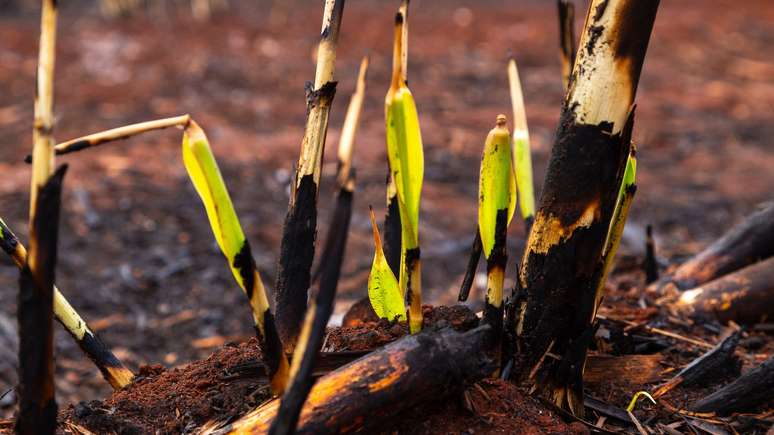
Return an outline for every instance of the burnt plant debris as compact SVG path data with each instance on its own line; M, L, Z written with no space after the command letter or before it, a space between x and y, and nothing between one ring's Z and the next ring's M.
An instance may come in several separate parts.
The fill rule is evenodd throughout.
M442 433L464 430L479 433L586 433L590 430L617 433L672 433L690 431L764 433L771 424L771 344L772 254L764 247L772 218L764 210L682 265L667 267L660 282L652 234L635 223L625 235L624 229L637 188L637 150L632 140L635 92L659 1L592 0L579 47L574 46L572 2L558 1L563 81L567 91L538 208L535 204L531 152L522 85L514 54L505 62L513 112L513 134L500 114L485 143L480 170L478 224L459 298L467 300L482 253L486 259L486 297L474 306L422 306L421 250L430 261L428 283L437 288L437 276L458 270L452 264L436 265L439 251L460 252L439 242L433 201L438 185L431 186L428 218L419 219L424 173L424 152L416 105L407 85L408 0L401 1L395 18L392 77L385 103L385 128L389 166L384 245L371 209L374 250L366 298L346 314L342 328L330 325L345 259L359 277L345 276L341 288L362 290L366 259L344 257L350 233L364 231L352 157L359 117L365 98L365 58L340 136L332 210L324 247L316 254L318 200L321 186L325 140L336 83L333 78L343 0L325 0L315 80L307 85L307 122L282 235L275 295L279 316L273 315L256 259L266 266L266 255L254 256L205 133L189 114L134 124L54 144L53 81L55 3L44 0L33 139L29 251L0 219L0 246L21 270L19 301L19 412L15 422L0 419L0 432L15 426L20 433L78 432L319 433L373 432ZM93 333L117 320L118 313L88 325L54 285L62 169L55 171L54 157L170 127L183 129L182 161L203 204L214 238L251 309L256 337L238 345L228 341L245 337L212 335L195 341L193 347L222 347L208 359L167 370L159 365L141 366L135 376ZM73 367L86 373L77 362L66 360L54 371L52 319L60 321L115 390L108 399L68 407L57 416L54 389L69 385ZM202 324L221 320L209 307L172 316L152 332L185 322ZM506 233L517 207L529 234L523 258L511 252L519 243ZM510 299L504 299L509 257L520 267ZM464 122L451 128L451 153L459 152ZM645 263L628 249L616 259L619 245L646 246ZM468 27L471 9L454 10L454 26ZM116 353L132 364L131 335ZM542 168L542 134L537 130L537 168ZM163 356L166 364L177 364L173 347ZM216 0L195 0L198 8L209 8ZM429 145L439 130L430 118ZM0 339L9 327L0 315ZM61 370L69 376L54 383L54 374ZM420 248L419 231L431 242ZM361 243L365 234L356 234L350 242ZM430 146L430 160L440 154ZM420 78L432 77L420 67ZM9 116L3 108L0 123Z
M315 248L317 225L317 203L323 154L325 147L330 109L336 90L334 75L337 47L345 0L325 1L322 29L317 51L317 64L314 83L307 83L307 119L290 200L283 230L275 289L275 303L280 337L288 354L294 349L307 307L307 295L311 282L311 272Z

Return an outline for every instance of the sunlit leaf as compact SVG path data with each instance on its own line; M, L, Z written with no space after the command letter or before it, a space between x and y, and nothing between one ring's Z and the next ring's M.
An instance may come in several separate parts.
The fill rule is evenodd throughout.
M184 131L182 150L183 154L183 161L191 180L205 207L207 215L218 245L228 260L231 270L240 286L244 289L244 283L241 275L234 265L234 258L244 246L245 237L224 182L204 132L195 122L191 121Z
M374 235L375 251L373 263L368 282L368 291L369 299L374 310L380 318L385 318L389 320L406 320L406 311L398 282L387 262L383 252L381 241L373 212L371 210L371 221Z
M409 89L405 85L392 90L388 94L386 105L387 142L389 163L394 178L400 204L404 205L400 210L405 238L408 243L406 249L416 248L418 244L418 219L424 169L423 147L416 105Z
M513 163L518 191L520 211L524 219L532 218L535 213L535 206L531 152L523 94L517 67L515 60L511 59L508 65L508 72L513 113Z
M498 211L508 209L508 222L512 216L516 203L516 186L512 168L510 138L510 134L506 126L506 120L504 115L498 115L497 124L489 133L486 139L480 167L479 202L479 209L478 213L479 227L484 254L488 258L495 244L497 217Z

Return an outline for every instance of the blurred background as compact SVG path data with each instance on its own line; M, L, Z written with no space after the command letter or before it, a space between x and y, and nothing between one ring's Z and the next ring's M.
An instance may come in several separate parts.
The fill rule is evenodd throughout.
M56 69L55 136L59 141L126 124L190 112L207 132L267 287L273 287L289 182L298 155L305 119L304 82L314 77L314 56L321 22L322 1L212 0L61 0ZM201 205L180 162L181 132L169 129L59 159L71 165L65 184L57 280L60 289L129 367L158 362L170 367L209 355L216 346L252 335L250 312L215 243ZM639 148L639 187L627 227L621 256L636 260L643 257L645 225L653 224L661 259L675 260L697 251L770 196L774 180L774 80L774 4L765 0L662 0L639 87L634 139ZM454 304L476 226L478 166L483 142L498 113L511 114L505 65L510 51L519 63L533 148L536 188L539 193L562 101L556 4L545 0L413 1L410 14L409 83L417 102L425 147L425 175L420 228L426 301L433 304ZM319 204L318 241L324 240L334 199L335 152L343 118L362 55L371 55L364 110L353 157L358 179L353 218L336 310L339 315L364 295L373 253L368 204L384 215L386 165L383 103L389 80L393 16L399 0L350 0L345 8L336 73L338 86L331 117ZM33 0L0 0L0 215L26 244L29 171L22 158L30 151L40 6ZM55 324L59 405L106 396L109 388L60 327ZM0 258L0 395L15 384L17 268L6 257ZM511 284L524 242L524 224L516 218L510 228L508 275ZM0 416L9 416L14 399L12 392L0 400ZM469 301L477 310L483 300L480 281ZM576 0L578 32L588 3Z

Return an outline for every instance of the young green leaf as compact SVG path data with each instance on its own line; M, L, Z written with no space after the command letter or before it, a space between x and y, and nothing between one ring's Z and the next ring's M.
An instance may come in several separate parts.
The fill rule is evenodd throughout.
M488 133L483 153L480 170L479 199L479 207L478 216L481 239L485 256L489 258L495 242L498 211L507 209L509 223L514 212L516 203L516 183L512 168L510 140L510 134L506 126L506 117L498 114L496 126Z
M371 209L370 214L374 237L375 251L373 263L368 282L368 291L369 299L374 310L380 318L385 318L389 320L406 320L406 311L398 282L387 262L384 255L382 247L381 240L373 211Z
M281 342L278 336L264 286L255 265L249 245L245 237L224 182L203 130L192 119L185 128L182 147L183 161L193 184L203 203L217 242L227 260L234 277L249 299L256 327L264 354L264 361L268 367L271 380L272 391L276 394L281 394L285 390L288 374L288 362L282 350Z
M410 90L403 84L395 89L391 88L386 101L386 114L388 158L398 194L405 239L408 243L407 249L418 247L418 221L420 198L423 180L424 161L422 140L416 106Z
M595 300L595 309L598 308L603 296L604 284L606 280L619 246L632 201L636 192L636 168L637 164L636 157L636 147L631 143L631 149L627 161L621 185L619 191L616 203L610 223L604 249L601 258L602 266L601 275L597 284ZM596 316L596 309L593 314Z
M531 152L522 89L515 60L511 59L508 66L508 71L511 99L514 116L513 147L513 164L518 190L520 210L523 218L528 221L534 218L535 208Z
M420 127L415 103L413 97L406 84L407 38L407 30L406 23L408 2L404 0L395 19L392 80L385 101L385 112L387 136L387 148L391 174L396 187L399 212L401 220L401 261L399 279L399 287L402 295L410 301L409 319L410 329L413 334L422 329L421 290L421 266L418 231L418 221L424 166L423 148Z
M233 264L234 257L238 254L245 242L245 237L224 182L204 132L195 122L191 121L184 131L182 151L184 164L191 180L205 207L216 240L220 248L229 261L232 271L240 286L244 287L242 276Z

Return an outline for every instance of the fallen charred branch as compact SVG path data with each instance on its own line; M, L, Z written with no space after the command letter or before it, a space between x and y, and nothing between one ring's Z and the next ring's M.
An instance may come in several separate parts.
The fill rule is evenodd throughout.
M774 391L774 355L761 364L744 374L733 382L723 387L695 403L692 408L698 412L713 412L719 415L726 415L738 411L749 411L761 405L772 401L772 391Z
M588 345L594 334L592 326L602 255L630 150L630 143L625 133L632 123L631 113L642 66L659 2L655 0L594 0L590 5L572 78L555 138L539 206L519 272L518 289L526 296L518 308L516 331L518 349L522 350L518 357L517 371L524 381L535 382L534 389L556 404L578 416L583 416L582 369ZM559 360L545 357L550 347Z
M714 377L735 368L738 372L739 364L734 355L734 352L741 336L741 332L738 331L730 335L715 347L694 360L666 383L658 388L652 395L657 398L660 397L679 385L690 385L699 382L707 382L709 377Z
M385 347L367 355L319 379L312 389L302 410L296 430L296 434L325 434L357 432L381 427L400 412L430 400L436 401L447 395L458 391L489 374L494 367L483 351L489 327L483 326L464 333L459 333L449 329L429 331L407 336ZM279 401L274 400L263 405L244 417L213 432L219 434L235 432L244 433L266 433L278 413Z
M307 84L307 116L306 125L282 236L275 289L275 304L278 332L286 353L292 353L302 325L307 307L307 295L310 285L317 227L317 202L322 164L330 110L336 90L334 75L337 46L344 6L344 0L325 1L322 30L318 47L315 81Z
M771 256L774 255L774 201L729 230L726 234L688 261L684 263L669 277L665 277L661 284L672 282L681 290L692 288Z
M714 317L721 321L727 321L731 320L744 323L754 323L774 319L774 262L774 258L770 258L682 293L675 305L677 309L699 317Z

